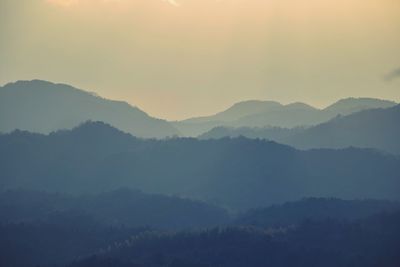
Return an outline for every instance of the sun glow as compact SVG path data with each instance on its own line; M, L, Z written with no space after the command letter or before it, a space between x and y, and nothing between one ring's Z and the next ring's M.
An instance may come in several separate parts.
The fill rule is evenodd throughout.
M84 2L87 3L87 2L106 3L124 2L128 2L133 0L47 0L49 3L64 7L69 7L74 6L80 4ZM165 2L173 6L178 7L180 6L180 3L178 1L174 0L159 0Z
M47 0L49 3L65 7L69 7L75 5L79 3L79 0Z
M56 0L0 1L0 30L3 29L0 79L4 84L12 77L42 78L71 83L83 88L92 88L105 97L116 99L126 99L142 107L152 115L173 119L197 115L211 111L198 103L205 101L215 112L245 98L274 99L282 102L303 101L322 106L337 99L351 94L375 97L399 98L397 82L385 83L385 96L375 89L382 87L381 81L386 73L398 68L400 60L397 52L400 45L400 1L396 0ZM165 102L177 109L164 108Z

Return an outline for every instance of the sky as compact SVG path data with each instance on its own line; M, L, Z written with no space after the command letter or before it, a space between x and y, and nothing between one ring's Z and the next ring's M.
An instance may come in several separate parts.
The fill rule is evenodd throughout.
M124 100L156 117L172 120L212 114L225 109L236 102L250 99L273 100L288 104L299 100L321 108L343 97L374 97L400 101L400 0L0 0L0 85L17 80L41 79L56 82L66 83L111 99Z

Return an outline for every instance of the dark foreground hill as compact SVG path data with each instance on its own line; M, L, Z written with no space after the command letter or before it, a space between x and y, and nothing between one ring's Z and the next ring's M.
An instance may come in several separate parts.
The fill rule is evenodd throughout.
M152 137L161 138L178 134L177 130L167 122L159 119L152 118L136 107L134 107L125 102L108 100L95 95L64 84L56 84L49 82L37 80L31 81L20 81L8 84L0 88L0 132L10 132L16 129L24 130L41 133L47 133L61 129L69 129L89 120L97 120L106 122L115 127L139 137Z
M0 188L19 188L78 193L107 191L122 187L130 187L153 193L176 194L187 197L208 201L234 210L252 208L312 196L319 197L399 199L400 185L400 160L397 156L384 155L372 150L351 148L340 150L321 150L299 151L287 146L271 142L241 138L214 140L181 139L159 140L140 140L102 123L87 123L71 131L61 131L47 136L22 132L17 132L0 136Z
M28 191L11 191L0 193L0 266L11 266L15 267L38 266L46 267L63 266L75 261L72 266L99 267L146 266L250 266L264 266L268 264L275 266L282 266L296 260L300 260L301 266L315 262L316 266L325 266L323 260L341 267L343 263L370 266L380 257L380 266L392 266L386 264L398 259L394 250L398 242L398 216L394 214L400 209L399 203L386 201L370 200L347 201L336 199L308 199L248 212L235 220L230 221L228 226L222 213L203 204L164 196L149 195L124 189L97 195L74 196ZM218 227L202 228L216 223L223 223ZM256 218L252 221L251 228L248 221L250 217ZM367 218L374 215L374 219Z
M295 227L272 229L238 227L213 229L195 232L173 233L149 233L136 236L93 256L78 261L68 266L73 267L112 267L177 266L244 267L250 266L257 267L271 266L278 267L296 266L301 267L317 266L336 267L352 266L357 267L373 267L378 266L395 267L400 265L400 255L398 251L400 244L400 212L391 214L381 214L352 223L343 223L332 220L315 222L307 221Z
M339 116L327 122L308 128L295 128L291 129L283 128L233 128L217 127L199 137L203 139L244 136L250 138L259 138L271 140L290 145L300 149L321 148L343 148L351 146L366 148L374 148L396 154L400 154L400 143L399 139L400 133L400 104L393 107L385 109L372 109L359 112L346 116Z
M126 189L121 189L115 191L94 195L83 195L77 196L31 191L9 191L0 193L0 266L15 267L45 266L49 267L60 266L80 257L85 257L105 249L142 232L152 230L184 230L211 227L228 223L230 219L224 210L202 203L186 199L157 195L150 195Z

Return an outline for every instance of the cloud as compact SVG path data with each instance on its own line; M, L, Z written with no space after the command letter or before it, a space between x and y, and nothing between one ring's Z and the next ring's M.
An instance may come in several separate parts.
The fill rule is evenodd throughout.
M396 79L399 79L400 77L400 68L398 68L391 72L386 75L385 75L384 79L386 82L390 82Z

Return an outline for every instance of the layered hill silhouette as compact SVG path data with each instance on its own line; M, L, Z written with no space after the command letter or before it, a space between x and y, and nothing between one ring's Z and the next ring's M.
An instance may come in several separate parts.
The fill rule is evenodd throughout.
M76 193L108 191L122 187L129 187L152 193L174 194L206 201L234 210L240 210L293 200L309 196L324 197L355 198L400 199L400 157L381 154L374 150L350 148L339 150L324 149L305 151L299 151L288 146L261 140L253 140L244 138L213 140L201 140L186 138L180 138L164 140L141 140L103 123L86 123L72 130L61 131L47 135L17 131L10 134L0 135L0 166L1 170L0 183L1 189L19 188Z
M223 209L201 202L171 196L148 194L138 191L122 188L108 192L76 196L65 194L48 193L39 191L14 190L0 193L0 212L1 216L0 223L56 222L65 219L70 220L77 216L89 218L100 225L111 227L149 227L157 229L174 230L215 226L226 223L231 219Z
M243 225L267 228L270 227L284 227L298 225L307 220L318 221L334 220L338 221L347 222L363 219L376 214L386 212L396 212L400 211L400 202L372 200L346 200L330 198L306 198L299 201L287 202L281 205L277 205L256 209L250 210L239 216L235 222L238 225Z
M152 118L143 111L124 102L108 100L95 95L64 84L56 84L39 80L31 81L19 81L14 83L10 83L0 88L0 132L9 132L17 129L40 133L49 133L56 130L63 129L70 129L88 120L101 121L107 122L115 127L139 137L148 137L161 138L178 134L177 130L167 122L159 119Z
M32 191L10 191L0 193L0 249L0 262L2 266L24 267L29 266L73 266L92 267L163 266L216 266L217 262L219 266L250 266L265 266L274 257L282 266L295 265L290 263L300 260L305 267L316 261L323 263L328 261L336 266L361 265L380 259L383 266L393 266L382 263L390 263L388 255L396 256L391 260L394 264L398 258L399 203L374 200L306 199L251 211L226 224L210 228L210 222L221 222L221 213L212 211L203 204L192 201L157 195L149 195L125 189L94 195L86 195L74 196ZM369 253L359 253L368 247ZM171 222L179 223L171 229ZM311 255L309 249L316 250ZM341 253L337 254L339 248Z
M272 101L258 101L254 100L250 101L240 102L236 104L224 111L211 116L195 118L173 123L182 133L191 136L195 136L204 133L217 126L234 127L277 127L290 128L302 126L310 126L325 122L339 115L346 115L363 110L375 108L387 108L396 105L395 102L384 100L368 98L347 98L339 101L323 109L318 109L303 103L294 103L285 105Z
M148 233L139 235L120 243L103 253L98 253L75 262L67 267L105 267L152 266L156 267L167 266L182 266L263 267L267 266L282 267L292 266L305 267L313 266L342 267L353 266L357 267L390 266L397 266L400 261L400 257L398 252L400 231L400 212L376 215L351 223L344 223L331 220L318 222L312 221L305 222L296 227L290 227L275 229L269 229L246 227L219 228L185 233Z
M373 148L392 153L400 154L400 142L398 141L400 134L400 104L393 107L384 109L371 109L358 112L345 116L338 116L327 122L308 128L295 128L291 129L283 128L235 128L217 127L199 137L204 139L215 138L245 136L251 138L260 138L272 140L302 149L319 148L343 148L351 146L366 148Z

